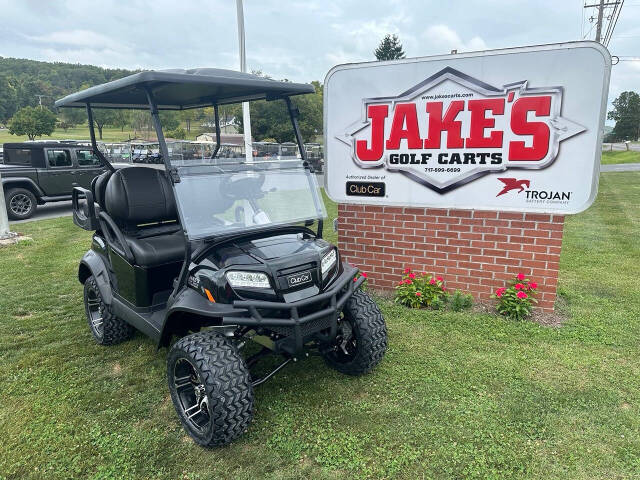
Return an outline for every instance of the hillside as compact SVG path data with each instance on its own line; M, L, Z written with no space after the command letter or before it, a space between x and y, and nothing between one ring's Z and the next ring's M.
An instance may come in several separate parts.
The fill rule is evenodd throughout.
M105 69L100 67L89 65L72 64L59 62L54 63L22 59L0 57L0 123L4 122L9 118L19 109L25 106L36 106L39 102L38 96L42 94L42 105L52 108L55 100L71 92L94 85L126 76L133 72L122 69Z

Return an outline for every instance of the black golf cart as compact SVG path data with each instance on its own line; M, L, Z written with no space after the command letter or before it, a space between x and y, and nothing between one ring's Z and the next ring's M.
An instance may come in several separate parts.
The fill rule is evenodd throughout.
M314 92L312 85L275 81L248 74L216 69L146 71L73 94L56 102L57 107L86 107L93 150L108 170L93 181L91 189L75 188L73 198L75 224L94 232L91 248L81 260L78 276L84 287L85 310L92 335L99 344L112 345L130 338L136 328L153 339L159 347L170 346L167 375L170 393L181 423L198 444L212 446L227 444L246 431L253 415L253 389L290 362L313 353L322 356L328 366L347 374L360 376L379 364L387 347L385 322L376 304L359 288L364 280L353 266L342 262L336 247L322 239L324 206L316 180L308 166L291 96ZM285 102L302 160L225 159L217 156L220 149L219 105L262 99ZM160 157L164 166L132 166L115 170L96 146L92 108L144 108L150 111L158 139ZM214 106L217 145L204 161L173 162L168 152L158 111L206 107ZM257 362L268 354L282 358L261 376L251 374Z

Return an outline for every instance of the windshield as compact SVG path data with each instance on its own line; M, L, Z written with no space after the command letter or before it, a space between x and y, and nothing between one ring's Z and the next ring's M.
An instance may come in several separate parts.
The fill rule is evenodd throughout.
M315 176L297 160L283 162L271 161L260 161L248 163L231 162L217 159L216 163L206 165L182 166L177 167L180 182L174 184L177 202L188 238L195 239L222 235L234 232L256 229L271 225L295 224L326 217L326 212Z

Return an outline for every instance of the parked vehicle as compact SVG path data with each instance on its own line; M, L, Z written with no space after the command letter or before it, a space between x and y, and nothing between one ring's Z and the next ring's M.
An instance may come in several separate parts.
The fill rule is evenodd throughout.
M307 157L307 159L317 173L321 173L323 170L324 159L323 152L323 146L318 143L305 143L304 145Z
M312 85L273 81L251 74L215 69L199 69L183 71L143 72L67 96L55 103L57 107L86 107L91 135L94 140L92 106L119 108L148 103L156 128L164 170L131 166L116 171L98 151L108 171L96 178L90 188L74 188L74 223L94 232L91 248L80 261L78 276L84 287L85 309L90 330L97 343L110 346L128 339L136 328L162 347L169 347L167 366L168 389L180 421L191 437L202 446L227 445L248 428L253 415L254 389L289 363L310 354L321 355L329 367L350 375L366 374L380 362L388 345L385 321L375 302L359 288L364 280L356 268L343 261L337 248L322 238L325 209L315 176L310 171L303 151L301 160L277 161L261 158L250 160L219 158L220 135L210 160L173 162L163 138L158 109L184 109L212 106L218 123L218 105L269 98L285 102L298 146L303 146L290 96L315 92ZM268 354L282 357L277 367L262 377L255 375L254 365ZM250 343L260 347L257 353L248 353Z
M40 142L6 143L3 146L4 157L0 169L9 219L15 220L28 219L33 215L38 205L71 199L73 187L78 186L88 188L95 177L106 170L97 156L93 154L93 148L78 142Z

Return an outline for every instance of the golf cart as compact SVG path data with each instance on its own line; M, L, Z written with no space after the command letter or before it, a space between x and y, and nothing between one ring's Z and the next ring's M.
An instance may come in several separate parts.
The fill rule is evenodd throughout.
M253 416L254 389L290 362L311 355L321 355L328 366L349 375L364 375L380 362L387 347L385 322L375 302L359 288L364 280L356 268L342 261L336 248L322 238L325 209L315 176L309 170L291 96L314 92L312 85L275 81L248 74L217 69L146 71L70 95L56 102L57 107L85 107L93 148L108 171L96 178L89 189L75 188L73 198L75 224L94 233L91 248L80 261L78 276L84 287L84 301L89 328L97 343L110 346L129 339L136 328L162 347L168 347L167 374L170 394L181 423L195 441L204 446L221 446L234 440L246 430ZM220 148L219 105L262 99L285 102L302 160L219 159ZM144 108L150 111L157 135L162 167L132 166L115 170L96 146L92 108ZM165 141L158 110L179 109L214 107L217 142L210 160L173 163ZM262 358L273 355L280 360L262 375L251 373Z

